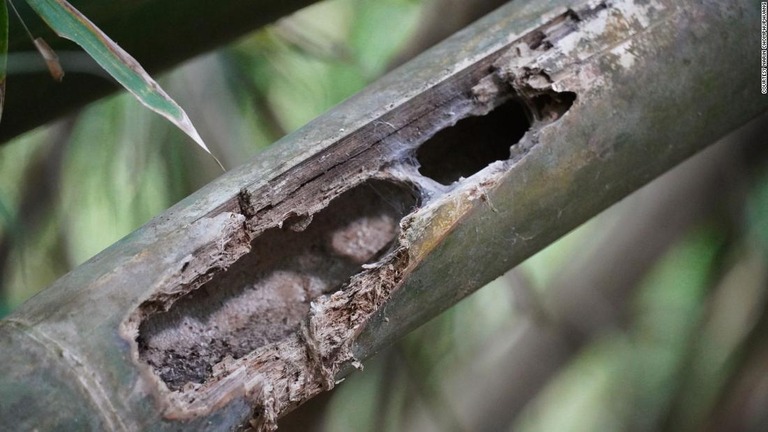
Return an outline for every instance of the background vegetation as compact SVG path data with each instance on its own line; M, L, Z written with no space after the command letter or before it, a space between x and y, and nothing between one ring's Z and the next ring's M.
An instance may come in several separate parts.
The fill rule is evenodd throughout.
M682 430L765 425L765 393L757 390L763 378L765 305L768 276L768 173L759 160L745 160L740 151L765 137L753 128L722 143L604 213L392 347L326 397L316 400L285 420L284 429L369 430L497 430L498 425L517 430ZM181 133L124 93L103 100L0 147L0 317L27 298L218 175L218 166ZM160 79L163 85L185 108L214 153L230 168L365 86L425 39L425 28L434 26L436 11L447 17L458 2L444 1L439 7L416 0L335 0L323 2L218 51L192 61ZM502 392L488 382L504 383Z

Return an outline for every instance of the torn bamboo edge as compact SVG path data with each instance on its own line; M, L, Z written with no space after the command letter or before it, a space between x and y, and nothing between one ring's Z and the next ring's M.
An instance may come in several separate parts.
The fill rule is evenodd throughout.
M759 98L747 41L757 22L755 6L746 1L714 6L691 0L685 2L593 1L511 3L418 58L282 141L250 164L226 174L58 281L0 324L3 351L0 401L35 400L28 411L4 412L0 419L41 429L74 419L112 430L195 428L224 430L245 427L272 430L278 417L334 384L361 361L526 258L582 222L768 108L768 100ZM315 299L301 331L222 367L218 376L189 391L171 392L137 356L136 337L142 314L170 307L175 300L209 280L248 251L250 239L294 216L312 216L337 196L372 177L416 185L422 192L423 205L402 220L397 250L354 276L343 290ZM437 188L414 169L409 154L434 133L455 123L463 116L482 115L512 96L535 106L538 97L574 92L577 101L556 120L546 121L544 111L507 161L498 162L446 189ZM316 198L299 203L290 199L299 194Z

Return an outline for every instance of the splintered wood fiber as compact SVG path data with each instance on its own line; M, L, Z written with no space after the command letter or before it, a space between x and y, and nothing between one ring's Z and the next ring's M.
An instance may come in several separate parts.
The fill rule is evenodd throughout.
M227 270L177 301L167 312L151 315L141 323L138 340L141 359L150 364L170 389L178 390L188 383L202 383L213 374L213 366L229 357L237 359L262 346L281 340L294 332L308 313L310 301L323 294L341 289L351 276L359 272L363 264L374 261L389 249L397 235L399 221L417 204L411 188L373 179L344 193L315 215L289 219L282 227L267 230L253 240L250 252L242 257Z

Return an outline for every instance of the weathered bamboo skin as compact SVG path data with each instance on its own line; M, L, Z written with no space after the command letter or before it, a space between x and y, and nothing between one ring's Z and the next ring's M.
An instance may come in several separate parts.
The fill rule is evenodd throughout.
M13 429L50 429L173 430L183 427L197 430L272 429L279 416L329 387L360 361L525 259L582 222L768 108L768 99L759 96L758 57L746 41L754 40L759 17L755 2L657 1L514 1L414 60L280 142L248 164L231 171L59 280L1 323L0 419ZM531 127L509 156L447 186L420 174L414 161L423 142L467 117L490 117L516 102L527 107ZM222 339L246 344L243 352L212 346ZM510 129L528 120L509 117ZM263 335L241 329L264 328Z
M493 208L476 204L461 212L461 219L451 232L409 276L385 309L379 312L356 341L355 354L363 359L437 314L593 216L704 147L766 109L767 98L757 94L757 60L749 47L760 15L755 5L742 2L716 5L695 1L687 2L649 2L647 22L641 18L622 20L621 13L606 22L603 36L591 32L574 46L565 46L560 50L580 59L570 63L567 55L552 54L535 64L554 77L552 85L578 93L577 102L560 121L543 129L529 153L481 192ZM454 206L445 205L434 210L431 219L459 219L449 213L467 201L459 199ZM484 265L458 266L454 257ZM628 10L632 5L622 6L616 1L616 9ZM626 39L627 26L634 35ZM433 289L447 285L452 289Z
M258 27L262 26L312 3L317 0L261 1L257 4L247 0L220 0L214 3L204 0L190 0L183 2L164 0L117 1L83 0L71 2L123 48L139 61L146 70L154 74L168 69L184 61L235 39ZM119 89L113 81L104 77L77 71L87 65L94 70L101 70L92 59L73 43L59 38L38 18L31 11L26 20L34 36L42 36L57 51L71 50L82 54L75 65L63 59L66 77L61 83L52 80L41 58L36 73L13 74L18 66L14 54L36 51L21 25L11 25L9 37L9 71L8 86L0 132L1 143ZM23 13L27 12L23 3L18 5Z

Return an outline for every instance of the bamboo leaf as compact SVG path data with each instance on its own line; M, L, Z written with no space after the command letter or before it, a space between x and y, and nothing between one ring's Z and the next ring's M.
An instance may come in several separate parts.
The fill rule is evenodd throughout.
M0 118L2 118L2 114L5 96L6 76L7 55L8 47L8 22L9 22L7 5L5 1L0 0Z
M86 17L65 0L26 0L32 9L61 37L71 40L79 45L106 71L148 108L165 117L188 135L201 147L213 157L219 165L223 167L216 157L209 150L184 111L149 75L136 60L120 47Z

